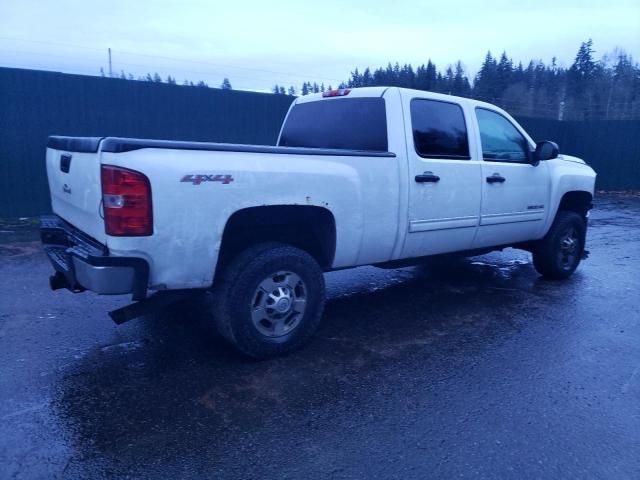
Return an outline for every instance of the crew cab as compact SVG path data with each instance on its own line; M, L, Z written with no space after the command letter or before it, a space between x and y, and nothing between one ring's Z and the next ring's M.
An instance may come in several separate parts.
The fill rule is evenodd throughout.
M262 358L284 353L309 340L321 319L325 298L323 272L364 265L393 266L417 263L430 256L458 252L471 255L510 246L532 252L535 270L552 280L570 277L584 256L588 213L591 207L596 173L580 159L559 153L557 145L549 140L536 143L510 115L492 104L440 94L397 88L374 87L335 90L297 98L290 107L275 146L245 145L105 137L49 137L46 159L53 214L42 219L41 237L56 274L50 278L52 287L103 294L131 294L135 303L111 314L118 323L141 314L149 306L188 292L210 289L214 300L213 320L224 337L244 353Z

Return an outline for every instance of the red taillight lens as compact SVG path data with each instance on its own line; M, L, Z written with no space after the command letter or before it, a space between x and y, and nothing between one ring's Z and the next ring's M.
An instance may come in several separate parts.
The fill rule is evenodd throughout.
M103 165L101 169L101 177L105 226L106 234L113 236L148 236L153 234L153 228L151 190L148 178L141 173L131 170L115 166Z
M351 90L352 89L346 88L344 89L330 90L323 92L322 96L326 98L329 97L345 96L349 94Z

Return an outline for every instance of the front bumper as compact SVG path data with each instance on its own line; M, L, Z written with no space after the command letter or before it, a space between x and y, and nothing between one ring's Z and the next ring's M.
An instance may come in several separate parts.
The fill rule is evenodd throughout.
M135 257L120 257L110 256L107 247L94 240L56 215L42 217L40 226L41 238L45 252L56 272L50 279L52 289L66 288L74 292L90 290L100 294L132 294L133 301L146 298L149 273L148 263L144 259Z

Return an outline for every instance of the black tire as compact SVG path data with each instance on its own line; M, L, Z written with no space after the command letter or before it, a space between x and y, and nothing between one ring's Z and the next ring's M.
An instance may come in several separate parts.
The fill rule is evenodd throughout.
M244 353L252 357L262 359L284 354L299 347L310 339L318 327L325 304L325 284L322 270L313 257L303 250L282 243L265 243L253 246L237 255L223 270L213 286L213 306L214 319L219 332L230 343ZM291 315L277 311L271 295L261 286L270 280L278 288L271 293L289 293ZM266 312L263 320L256 322L258 308L262 312L270 311L273 318L278 318L272 322ZM302 305L302 298L305 304L298 313L294 304ZM291 289L286 282L297 284ZM280 297L279 302L288 303ZM270 301L273 308L267 308Z
M570 277L578 266L583 256L586 234L586 223L583 217L577 213L571 211L559 210L548 234L533 247L533 263L536 270L545 278L560 280Z

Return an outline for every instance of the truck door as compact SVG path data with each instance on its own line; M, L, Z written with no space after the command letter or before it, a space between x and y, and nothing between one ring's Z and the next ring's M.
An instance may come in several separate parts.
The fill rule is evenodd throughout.
M409 173L408 231L402 253L405 258L470 249L479 223L481 188L480 180L481 170L480 160L477 156L475 136L468 133L464 106L453 101L410 96L403 92L403 100Z
M483 158L482 167L482 206L480 226L473 248L500 245L540 238L543 232L544 222L549 208L550 180L547 162L541 162L535 166L530 163L531 146L528 139L512 121L498 111L477 107L475 112L480 138L480 154Z

